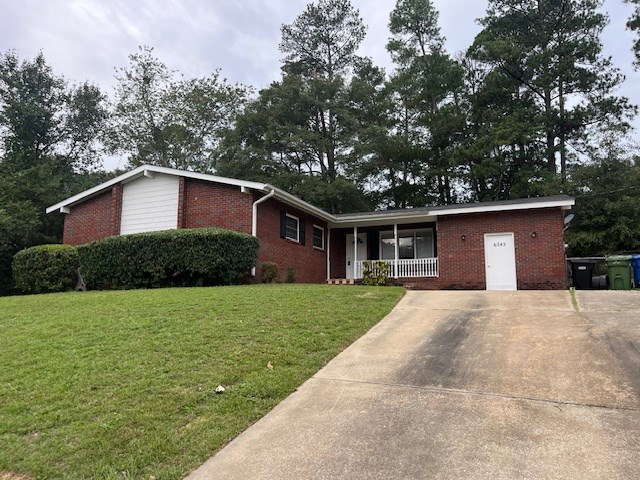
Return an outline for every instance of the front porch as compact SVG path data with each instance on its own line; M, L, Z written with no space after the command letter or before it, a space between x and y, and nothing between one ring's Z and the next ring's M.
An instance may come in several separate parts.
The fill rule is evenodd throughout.
M439 264L437 256L436 225L435 221L416 224L400 224L372 226L355 226L351 228L333 229L329 231L330 239L329 243L328 280L339 278L357 282L363 278L366 268L386 267L388 279L400 280L404 279L437 278L439 274Z

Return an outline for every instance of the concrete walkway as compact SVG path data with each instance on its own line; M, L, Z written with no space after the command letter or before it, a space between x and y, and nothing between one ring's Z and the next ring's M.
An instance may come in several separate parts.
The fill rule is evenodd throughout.
M590 479L640 479L640 292L577 292L579 310L574 309L569 292L409 292L390 315L305 383L302 387L187 478L196 479Z

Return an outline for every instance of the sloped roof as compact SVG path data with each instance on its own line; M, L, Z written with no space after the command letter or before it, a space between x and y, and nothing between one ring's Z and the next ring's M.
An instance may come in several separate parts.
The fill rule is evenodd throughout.
M47 208L45 212L63 211L72 206L80 203L107 190L118 183L126 183L145 175L155 173L178 176L246 188L266 193L274 192L274 197L287 204L314 215L336 226L351 224L364 223L368 221L383 221L420 219L426 217L433 217L458 214L559 207L563 209L568 209L575 204L575 199L566 195L561 195L512 200L449 205L342 214L331 214L306 202L299 198L271 185L264 183L246 181L182 170L148 165L143 165L112 179L64 200Z
M479 202L438 206L420 207L379 211L351 213L347 214L338 214L334 216L339 220L352 220L358 218L377 218L403 216L437 216L498 211L518 210L527 209L558 207L565 209L569 208L575 204L575 200L571 197L566 195L550 196L498 201Z
M130 171L66 199L46 209L46 213L58 211L80 203L107 190L116 184L129 182L145 175L149 172L183 177L251 189L266 193L274 191L275 197L284 202L328 221L332 220L334 217L323 210L308 203L278 188L265 183L246 181L213 175L150 165L143 165Z

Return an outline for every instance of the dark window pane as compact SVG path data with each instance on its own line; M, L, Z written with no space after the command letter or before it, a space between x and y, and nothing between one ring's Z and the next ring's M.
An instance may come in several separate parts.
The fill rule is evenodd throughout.
M382 248L382 259L389 260L395 259L395 243L394 238L384 238L384 236L381 240Z
M299 240L298 235L298 220L294 218L287 216L286 221L286 238L297 241Z
M320 228L314 226L313 229L313 246L320 249L324 249L324 230Z
M414 259L414 236L408 237L399 237L399 259Z

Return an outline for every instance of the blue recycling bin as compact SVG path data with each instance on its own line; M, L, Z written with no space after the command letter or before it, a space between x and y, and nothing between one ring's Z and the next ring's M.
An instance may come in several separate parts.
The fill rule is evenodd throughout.
M640 254L634 254L633 256L632 254L632 259L631 263L633 272L634 282L635 288L640 288Z

